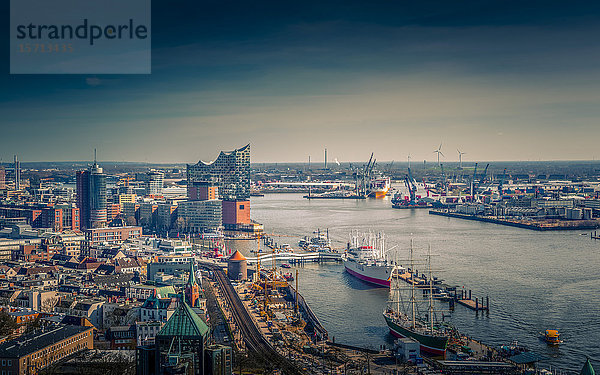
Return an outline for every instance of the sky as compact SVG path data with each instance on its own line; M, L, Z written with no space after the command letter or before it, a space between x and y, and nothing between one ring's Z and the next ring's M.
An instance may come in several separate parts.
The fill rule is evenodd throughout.
M434 160L440 143L444 161L457 161L460 148L464 162L503 160L590 160L599 158L600 121L600 3L585 1L353 1L230 1L152 0L152 73L148 75L9 75L8 0L0 4L4 36L0 42L0 158L6 163L16 153L22 161L90 160L96 147L99 160L177 163L214 160L220 151L252 144L252 162L290 162L323 160L323 148L327 148L330 161L367 161L372 151L379 161Z

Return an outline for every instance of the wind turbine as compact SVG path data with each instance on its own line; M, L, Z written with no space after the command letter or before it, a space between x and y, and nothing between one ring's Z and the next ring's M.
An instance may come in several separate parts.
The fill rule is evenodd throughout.
M437 154L437 161L439 167L440 165L440 155L445 156L441 151L442 143L440 143L440 145L437 150L433 151L433 152Z
M459 168L462 169L462 155L466 154L465 153L460 151L458 148L457 150L459 157Z

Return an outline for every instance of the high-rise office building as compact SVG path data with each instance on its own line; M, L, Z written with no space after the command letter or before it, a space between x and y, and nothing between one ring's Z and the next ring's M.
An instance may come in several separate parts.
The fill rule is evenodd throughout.
M105 227L107 223L107 204L106 181L106 176L103 172L103 169L97 165L95 160L94 164L87 170L77 172L76 176L77 188L77 204L80 210L81 229Z
M0 190L6 188L5 181L5 177L6 175L5 170L3 166L0 166Z
M20 190L20 163L18 160L18 159L17 155L14 155L14 172L15 186L15 190Z
M157 171L148 171L145 181L146 183L146 195L162 195L163 184L164 178L164 173Z

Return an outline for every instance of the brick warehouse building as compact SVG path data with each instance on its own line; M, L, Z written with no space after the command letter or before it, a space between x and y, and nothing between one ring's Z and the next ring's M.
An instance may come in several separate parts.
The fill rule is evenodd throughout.
M47 328L41 332L34 332L25 335L13 340L0 344L0 371L4 374L19 375L32 374L37 373L41 370L48 367L66 357L83 350L89 349L93 349L93 327L75 326L66 326Z
M0 206L0 217L11 218L24 218L29 225L34 228L51 228L56 231L71 230L76 231L80 229L80 220L78 208L65 205L55 205L37 204L33 205L15 204L6 204Z

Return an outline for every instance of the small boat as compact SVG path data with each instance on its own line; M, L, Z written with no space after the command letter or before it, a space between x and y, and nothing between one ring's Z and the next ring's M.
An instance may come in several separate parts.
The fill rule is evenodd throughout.
M557 330L546 330L544 334L544 340L547 344L552 345L557 345L561 343L559 331Z
M285 263L280 266L283 268L291 268L291 265L290 265L286 263Z
M291 273L287 273L283 275L284 279L289 282L294 281L294 278L292 274Z

